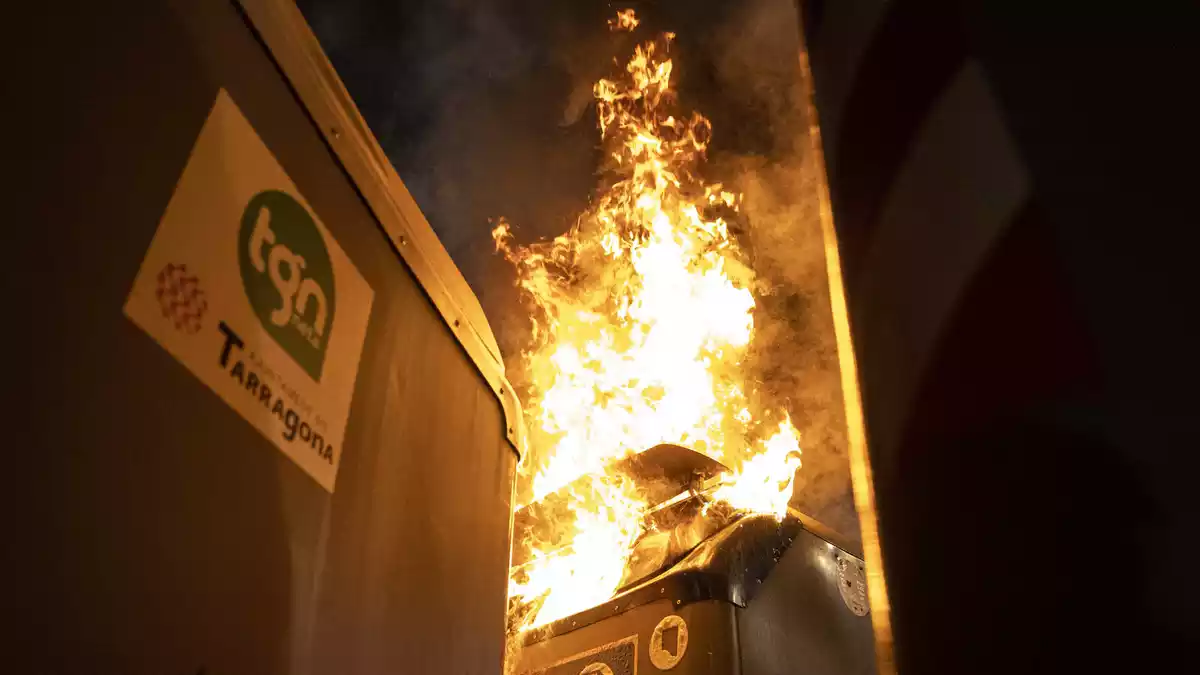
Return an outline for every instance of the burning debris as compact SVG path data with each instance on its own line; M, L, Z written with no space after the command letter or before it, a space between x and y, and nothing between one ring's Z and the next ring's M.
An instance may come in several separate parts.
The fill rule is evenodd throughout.
M626 30L631 31L639 25L640 21L636 18L634 10L630 9L626 9L618 12L615 18L609 20L608 26L614 30Z
M713 526L745 512L784 516L800 454L798 434L783 411L758 398L743 366L754 334L755 275L730 228L741 198L698 176L712 129L701 115L677 116L671 83L672 61L666 57L672 34L638 46L621 77L597 81L594 91L609 183L569 232L550 241L515 246L509 224L501 220L493 233L498 248L516 267L520 289L533 308L531 344L523 356L529 390L525 399L533 449L522 469L530 483L518 521L510 590L514 631L532 629L606 601L623 587L656 571L715 530ZM655 476L637 468L662 463L637 456L694 456L674 462L680 466ZM633 30L639 22L629 9L609 23L613 30ZM661 451L662 444L674 444L675 451Z

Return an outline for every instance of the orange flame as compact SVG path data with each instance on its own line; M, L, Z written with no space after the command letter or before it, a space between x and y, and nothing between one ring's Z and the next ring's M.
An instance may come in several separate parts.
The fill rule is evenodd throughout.
M781 423L777 432L760 445L761 452L748 458L733 479L725 481L712 495L714 499L728 503L736 509L757 513L770 514L782 519L786 513L791 495L791 485L796 471L800 466L799 437L789 419Z
M784 515L799 460L799 437L785 415L773 409L756 414L743 366L754 328L754 277L726 219L738 210L739 197L697 177L712 129L698 113L682 120L670 114L672 62L664 56L673 35L637 47L622 79L600 80L594 89L601 135L609 152L607 169L614 179L566 235L527 246L513 245L511 227L502 220L492 233L498 249L516 266L519 287L534 306L531 347L523 354L529 388L526 405L535 455L522 470L531 474L533 502L587 475L592 489L571 492L568 500L576 522L557 525L569 531L571 545L555 550L533 546L533 560L515 573L509 595L519 602L542 602L523 627L541 625L607 600L616 591L633 543L644 531L644 501L608 468L613 461L664 442L687 446L737 469L714 494L737 509ZM632 9L618 14L620 25L637 26ZM770 420L785 419L768 439Z
M599 477L588 484L587 490L571 493L570 507L575 516L574 530L570 545L564 550L535 550L533 561L521 570L520 579L510 577L509 594L512 598L543 599L542 603L524 628L530 628L551 622L603 602L611 597L621 581L629 551L644 529L642 514L645 504L620 481Z
M630 9L625 9L618 12L616 17L608 22L610 29L615 30L626 30L631 31L639 25L640 21L636 18L634 10Z

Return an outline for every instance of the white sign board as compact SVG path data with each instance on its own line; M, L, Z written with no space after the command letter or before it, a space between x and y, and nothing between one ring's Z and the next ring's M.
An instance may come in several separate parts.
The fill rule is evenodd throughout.
M144 259L124 309L126 315L328 491L334 487L350 405L374 293L229 96L222 90L199 136Z

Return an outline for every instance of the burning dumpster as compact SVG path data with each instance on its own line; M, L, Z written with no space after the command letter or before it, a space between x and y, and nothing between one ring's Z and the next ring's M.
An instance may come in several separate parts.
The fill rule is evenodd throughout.
M523 673L588 673L620 675L664 671L686 674L741 674L810 673L816 675L866 674L875 672L874 638L867 612L865 573L862 560L813 533L794 512L780 521L768 516L750 516L737 521L712 534L671 568L623 591L604 604L560 620L528 634L521 644L516 670Z
M759 303L775 289L755 270L765 245L740 213L744 195L705 177L704 164L714 130L702 115L682 110L672 85L673 61L667 56L675 35L666 32L637 46L623 69L593 87L604 160L602 186L569 231L552 239L517 245L515 225L502 220L493 231L498 250L511 262L533 320L530 341L520 360L526 418L530 421L531 451L519 482L510 596L510 668L519 673L630 673L675 670L687 673L872 673L876 667L876 627L886 627L886 602L879 617L869 612L867 565L860 547L790 507L804 450L787 393L764 385L763 367L772 357L755 343L763 313ZM774 223L775 229L821 241L824 304L809 309L832 317L822 341L838 350L841 388L832 399L845 408L844 435L852 439L864 510L863 541L871 547L873 526L853 371L832 234L826 218L824 229L806 229L798 222ZM640 21L632 11L621 11L608 24L615 31L636 31ZM820 189L807 196L820 203Z
M518 608L509 626L520 634L513 650L512 670L519 673L589 673L618 675L671 670L682 673L765 675L775 673L847 674L876 672L864 566L861 556L829 529L791 509L780 519L773 514L745 515L714 499L725 468L710 459L677 446L662 445L631 457L615 470L637 482L653 503L644 513L646 532L634 542L617 594L600 604L521 632L530 620L521 610L539 612L542 607ZM564 498L558 494L518 512L517 531L537 531ZM529 562L530 552L519 544L514 560L517 576Z

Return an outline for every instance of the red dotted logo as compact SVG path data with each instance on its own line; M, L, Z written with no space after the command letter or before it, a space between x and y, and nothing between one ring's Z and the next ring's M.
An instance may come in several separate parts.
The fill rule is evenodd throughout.
M188 274L186 265L169 263L158 273L156 295L164 317L172 321L176 329L192 335L202 328L202 320L208 308L204 292L200 289L198 277Z

